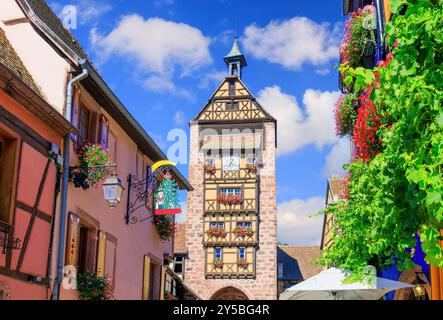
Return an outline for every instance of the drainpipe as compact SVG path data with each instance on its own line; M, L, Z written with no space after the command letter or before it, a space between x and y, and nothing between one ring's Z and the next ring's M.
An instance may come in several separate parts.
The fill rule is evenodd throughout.
M379 54L378 61L383 60L384 46L383 36L384 30L382 22L381 11L380 4L380 0L375 0L376 14L377 19L378 43L378 56Z
M70 161L70 145L71 137L69 133L65 136L64 143L63 176L62 186L60 219L59 230L59 238L57 268L57 273L54 285L51 300L58 300L59 298L60 285L63 277L64 257L64 252L66 237L67 206L67 200L69 176ZM66 110L66 119L71 123L73 93L73 89L76 84L87 77L88 77L88 69L83 69L82 73L69 81L67 87ZM84 60L79 62L83 64Z

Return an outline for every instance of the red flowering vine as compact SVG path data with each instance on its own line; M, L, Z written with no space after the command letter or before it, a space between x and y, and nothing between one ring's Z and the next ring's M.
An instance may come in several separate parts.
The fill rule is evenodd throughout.
M175 231L175 224L172 218L168 216L162 215L164 216L154 216L152 222L155 225L158 232L161 240L164 241L171 241Z
M376 105L371 100L371 96L375 86L378 90L379 84L379 71L375 71L375 80L374 84L367 87L366 91L361 93L359 97L360 107L358 110L358 115L353 138L357 153L357 157L363 161L368 162L376 155L382 151L382 139L377 133L382 124L382 117L378 110ZM389 53L384 61L380 61L377 65L378 68L385 68L393 58L392 54Z

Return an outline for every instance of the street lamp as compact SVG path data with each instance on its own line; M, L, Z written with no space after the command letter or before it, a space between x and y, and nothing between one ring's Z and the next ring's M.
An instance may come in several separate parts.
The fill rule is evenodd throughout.
M106 180L102 185L103 187L105 200L106 200L111 208L112 209L116 207L118 203L120 203L122 196L123 192L125 189L123 186L121 181L116 174L114 174L109 177Z
M425 300L426 294L426 287L425 289L426 282L423 281L419 276L420 273L416 273L416 279L414 283L415 285L415 287L413 287L414 294L417 300Z

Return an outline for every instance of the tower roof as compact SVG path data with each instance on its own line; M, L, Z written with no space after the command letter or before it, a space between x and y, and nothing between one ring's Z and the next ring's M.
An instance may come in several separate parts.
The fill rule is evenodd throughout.
M247 64L246 60L244 56L241 52L238 43L238 38L239 37L235 36L233 45L231 50L224 58L225 63L229 66L230 63L240 61L241 65L241 67L247 66Z

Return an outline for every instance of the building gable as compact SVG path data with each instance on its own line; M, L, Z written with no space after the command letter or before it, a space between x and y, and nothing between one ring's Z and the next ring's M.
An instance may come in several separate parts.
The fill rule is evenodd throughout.
M275 122L274 118L257 102L255 97L251 93L240 79L236 76L230 76L225 78L199 114L194 120L200 123L211 122L248 122L252 121L257 122L266 122L270 121Z

